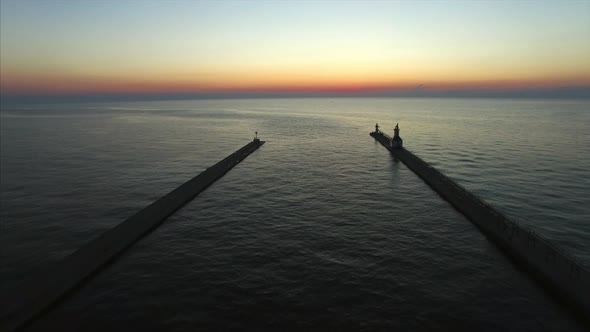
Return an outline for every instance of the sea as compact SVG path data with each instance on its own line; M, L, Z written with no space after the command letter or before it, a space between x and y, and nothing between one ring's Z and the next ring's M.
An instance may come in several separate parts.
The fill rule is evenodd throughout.
M501 331L583 331L579 321L470 222L369 135L377 123L389 135L398 123L405 147L525 227L534 230L588 267L590 263L590 100L403 98L289 98L285 99L254 99L104 102L59 104L3 105L0 111L0 187L1 253L0 279L3 287L11 287L28 277L38 275L66 256L252 140L256 131L265 144L82 286L28 327L33 331L177 330L326 331L428 330Z

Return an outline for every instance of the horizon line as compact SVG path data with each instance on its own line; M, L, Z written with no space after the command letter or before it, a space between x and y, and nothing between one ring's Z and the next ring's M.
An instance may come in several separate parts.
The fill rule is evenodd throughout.
M590 86L576 86L545 88L493 89L451 89L431 90L418 86L417 88L391 91L323 91L231 91L182 92L107 92L48 94L18 94L0 93L1 104L18 104L63 102L137 101L208 99L254 99L277 98L361 98L365 97L384 98L489 98L522 99L532 98L537 99L590 99Z

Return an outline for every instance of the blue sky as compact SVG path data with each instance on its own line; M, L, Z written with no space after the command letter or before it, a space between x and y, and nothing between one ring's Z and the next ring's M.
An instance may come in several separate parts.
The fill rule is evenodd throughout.
M346 92L363 90L404 89L422 84L429 89L539 89L590 86L590 1L344 1L297 1L16 1L2 0L1 5L1 33L0 64L3 94L80 94L125 92L130 93L193 93L263 91L321 91Z

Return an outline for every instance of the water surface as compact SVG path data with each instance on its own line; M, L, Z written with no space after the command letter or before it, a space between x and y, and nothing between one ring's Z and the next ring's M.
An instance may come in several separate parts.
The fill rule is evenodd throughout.
M474 226L368 135L377 121L385 131L399 123L406 147L510 216L548 238L587 264L590 260L590 153L590 102L581 101L450 99L261 99L250 100L177 101L54 105L1 109L1 158L2 281L9 286L51 264L247 143L256 130L267 143L122 256L68 300L44 317L33 329L105 329L110 328L179 329L276 328L373 330L392 329L574 330L579 327L570 314L510 262Z

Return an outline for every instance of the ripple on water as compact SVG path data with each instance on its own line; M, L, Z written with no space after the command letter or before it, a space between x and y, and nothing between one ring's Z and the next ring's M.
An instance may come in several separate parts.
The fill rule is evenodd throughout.
M292 99L129 103L118 105L97 105L83 111L67 108L37 112L14 111L1 114L1 185L4 255L2 279L16 281L43 264L53 262L243 145L251 133L258 130L268 143L174 215L31 329L35 330L105 330L124 326L134 329L257 329L376 330L382 329L573 330L580 329L567 312L503 256L477 229L367 135L377 120L385 129L399 123L407 147L514 218L521 219L582 259L588 260L590 155L582 153L590 142L588 103L555 101L364 99ZM551 131L543 130L556 119Z

